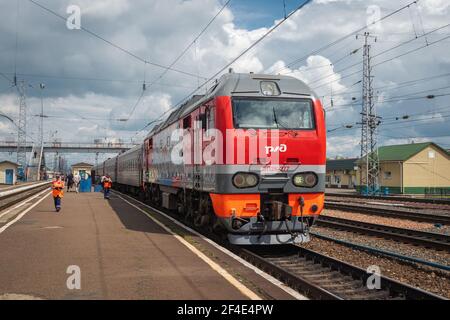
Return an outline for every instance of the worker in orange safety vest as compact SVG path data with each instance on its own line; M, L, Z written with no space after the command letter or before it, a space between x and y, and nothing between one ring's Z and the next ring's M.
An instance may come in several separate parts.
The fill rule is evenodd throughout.
M62 181L60 176L57 176L55 180L52 183L52 194L54 199L54 203L56 211L59 212L61 208L61 199L63 198L64 182Z
M110 190L112 187L112 180L109 175L106 175L103 179L103 181L104 199L109 199Z

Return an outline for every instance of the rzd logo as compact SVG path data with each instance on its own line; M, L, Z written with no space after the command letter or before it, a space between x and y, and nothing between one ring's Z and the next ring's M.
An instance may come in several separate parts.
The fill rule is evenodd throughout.
M267 146L265 147L266 153L267 154L274 152L276 152L285 153L287 150L287 145L283 144L279 145L281 146L272 147L274 146Z

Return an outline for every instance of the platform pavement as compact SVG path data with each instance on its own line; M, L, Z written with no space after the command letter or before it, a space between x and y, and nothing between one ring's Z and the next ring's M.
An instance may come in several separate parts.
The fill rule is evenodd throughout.
M170 234L118 197L113 195L110 201L104 200L101 193L65 193L61 213L55 213L50 193L45 193L45 198L18 221L0 234L0 299L14 297L36 299L230 299L248 299L242 293ZM67 280L74 273L70 266L80 267L81 289L68 289Z

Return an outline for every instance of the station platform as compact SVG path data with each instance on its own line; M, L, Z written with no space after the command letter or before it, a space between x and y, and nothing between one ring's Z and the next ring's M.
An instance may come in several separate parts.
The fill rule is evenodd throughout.
M65 193L60 214L55 212L50 191L45 191L42 195L25 203L7 218L0 216L0 299L18 298L23 299L192 299L200 300L211 299L235 300L260 298L281 299L293 299L293 297L249 268L226 256L194 235L185 234L180 237L197 244L197 250L220 266L225 266L228 277L205 261L200 255L184 244L173 234L144 214L138 203L114 193L109 200L104 200L102 193ZM73 272L70 266L79 266L81 289L68 288L67 282ZM235 282L239 275L239 287Z

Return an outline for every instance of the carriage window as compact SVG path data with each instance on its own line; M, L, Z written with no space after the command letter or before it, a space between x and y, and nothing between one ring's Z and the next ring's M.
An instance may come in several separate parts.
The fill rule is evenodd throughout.
M273 129L314 129L314 121L312 104L311 100L303 99L270 99L266 98L260 99L238 98L234 98L232 103L233 107L233 114L234 124L236 128L250 128Z

